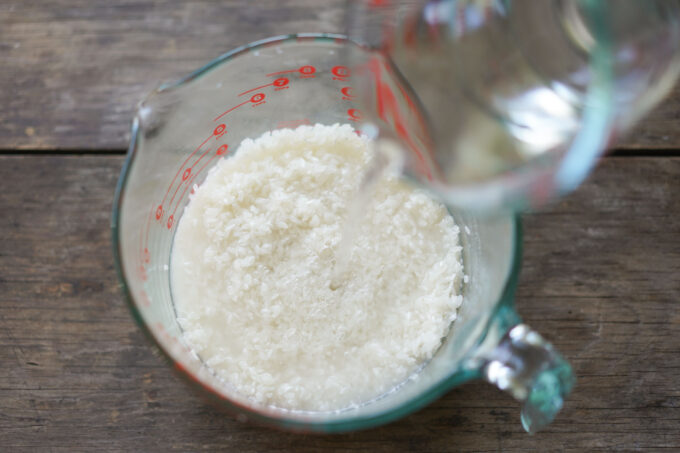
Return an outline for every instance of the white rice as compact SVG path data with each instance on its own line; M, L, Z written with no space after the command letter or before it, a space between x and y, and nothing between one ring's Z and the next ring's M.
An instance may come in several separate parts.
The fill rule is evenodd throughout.
M458 238L459 230L444 207L391 175L379 183L357 234L344 284L331 290L332 271L349 200L355 195L361 175L369 159L368 141L357 136L350 125L314 125L268 132L255 140L245 140L232 158L221 159L193 195L179 223L174 242L171 270L174 300L186 343L229 385L256 402L291 409L327 411L341 409L375 398L404 381L435 353L453 321L462 298L458 295L463 273Z

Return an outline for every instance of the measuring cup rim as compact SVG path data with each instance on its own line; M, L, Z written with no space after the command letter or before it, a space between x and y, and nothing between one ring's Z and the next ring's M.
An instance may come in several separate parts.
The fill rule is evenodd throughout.
M352 43L358 45L344 34L332 33L303 32L283 35L279 35L255 41L235 48L219 56L203 66L178 80L160 85L155 91L157 93L165 92L177 88L198 78L220 65L240 55L260 47L265 47L288 41L294 41L298 42L308 40L312 41L317 40L342 41L344 43Z
M245 406L223 394L181 366L169 349L145 321L128 284L122 258L123 254L119 237L121 230L121 210L130 171L139 153L139 143L141 131L138 111L132 123L130 144L115 191L111 224L113 256L118 280L126 302L136 323L174 369L189 382L200 389L209 398L258 422L271 426L306 432L343 432L368 428L384 424L400 418L425 406L455 386L468 380L478 377L478 370L455 370L447 377L417 396L395 407L382 412L364 415L350 415L346 418L339 418L332 420L315 420L287 418L279 412L266 412L250 406ZM152 93L166 92L192 81L209 71L241 54L257 48L291 40L322 40L352 42L343 35L331 33L300 33L272 37L253 42L236 48L218 57L199 69L173 83L162 85ZM500 297L484 321L484 330L472 350L482 342L491 324L502 308L513 307L514 295L517 284L521 261L522 237L521 221L518 215L513 215L511 219L513 240L510 266Z

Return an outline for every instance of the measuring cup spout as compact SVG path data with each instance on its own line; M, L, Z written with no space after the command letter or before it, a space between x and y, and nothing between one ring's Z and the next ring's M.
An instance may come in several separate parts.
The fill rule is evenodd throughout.
M136 125L144 138L152 138L157 135L160 134L170 114L177 109L179 100L178 95L171 89L174 87L169 87L161 86L152 92L143 100L138 105L135 117Z
M523 404L521 419L524 429L531 434L535 433L551 423L562 407L565 397L570 393L575 381L571 367L555 349L539 334L521 322L517 314L511 309L506 309L497 316L497 330L502 332L507 325L512 326L503 333L497 336L496 344L487 349L476 358L480 361L476 364L480 370L484 379L510 394Z

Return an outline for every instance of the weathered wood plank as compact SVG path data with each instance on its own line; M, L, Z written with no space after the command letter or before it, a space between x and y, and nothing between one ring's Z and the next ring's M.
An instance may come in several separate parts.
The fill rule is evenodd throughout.
M128 0L112 2L105 0L61 0L49 3L33 0L3 0L0 4L0 115L0 149L125 149L129 138L128 131L134 108L141 98L163 81L173 80L194 70L230 49L255 40L286 33L322 31L335 32L342 30L344 0L235 0L220 1L202 0Z
M672 150L680 147L680 86L676 85L675 87L665 100L650 113L646 118L624 137L620 138L619 143L617 147L628 149L639 149Z
M0 149L71 149L84 150L125 149L129 138L128 131L134 108L144 95L161 82L175 79L201 66L222 53L239 45L273 35L306 31L338 32L344 29L344 0L224 0L219 2L208 0L63 0L48 2L33 0L4 0L0 5L0 143ZM671 148L680 145L680 91L676 90L671 98L633 132L618 145L627 148Z
M295 435L235 422L193 395L151 350L128 313L117 285L110 249L109 222L114 185L122 163L122 156L0 156L0 451L160 451L235 450L247 452L281 450L318 451L327 447L347 451L592 451L680 449L680 282L677 277L680 268L680 158L607 158L584 187L545 213L527 216L525 224L525 257L517 303L527 322L546 335L574 364L579 382L564 411L548 430L533 437L521 432L518 404L486 384L474 383L455 390L427 408L396 423L373 430L338 436Z

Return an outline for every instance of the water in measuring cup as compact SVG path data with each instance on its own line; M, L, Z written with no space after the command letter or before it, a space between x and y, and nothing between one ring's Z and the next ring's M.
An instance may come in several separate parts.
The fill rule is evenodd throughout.
M347 216L343 221L341 232L341 239L335 253L335 263L332 274L330 288L335 290L341 287L346 277L353 247L355 246L359 227L363 221L370 206L373 195L374 188L390 169L400 165L401 159L398 151L383 141L378 140L372 142L370 147L373 155L369 164L361 177L360 183L355 195L348 202Z
M432 145L421 147L430 158L426 165L410 169L410 173L454 206L497 208L506 201L521 207L528 198L532 204L570 190L581 182L612 134L629 128L670 89L680 70L678 51L680 17L677 2L622 0L621 4L584 0L516 1L474 0L394 0L389 2L349 1L348 35L376 52L374 57L385 67L379 81L362 84L362 99L367 101L366 109L404 140L417 131ZM355 51L355 61L360 67L366 60L365 54ZM416 146L403 146L413 157ZM398 93L407 92L412 101L405 101Z
M561 189L552 181L546 186L541 179L549 170L555 171L581 131L588 105L588 92L594 81L589 51L593 39L580 11L569 15L561 5L573 5L573 2L534 2L414 1L402 0L382 9L375 8L350 15L349 34L375 51L368 66L375 76L375 60L382 69L373 82L359 85L365 108L381 126L401 139L413 165L407 166L407 172L435 192L450 206L486 210L523 206L522 200L535 198L528 192L537 188L548 193ZM357 67L366 61L365 54L355 53ZM598 147L604 143L599 138L591 140L590 147ZM502 206L508 199L510 206Z
M583 94L574 88L557 82L546 84L541 76L531 66L513 61L476 62L480 64L497 66L491 73L479 78L480 69L459 66L467 62L453 43L445 42L436 50L428 50L429 41L408 46L396 46L390 53L391 62L385 65L390 68L384 72L392 78L387 82L394 86L406 85L423 109L422 115L427 121L426 133L434 144L431 155L437 177L452 186L470 185L487 181L507 171L518 168L530 161L552 152L561 154L572 141L580 128ZM513 72L515 80L503 80L502 71ZM406 124L407 129L418 129L418 124ZM379 96L374 93L367 93L368 100ZM414 121L418 115L402 115Z
M565 9L556 10L555 1L539 5L521 0L513 4L513 9L504 11L498 2L464 2L447 1L411 2L404 0L402 11L388 7L377 16L384 20L379 28L373 22L360 22L358 34L370 40L378 36L373 53L357 52L354 60L362 75L357 87L370 118L381 130L378 136L387 136L399 143L408 163L406 171L426 186L444 188L475 188L520 169L527 175L531 164L557 165L581 129L588 85L592 82L585 50L579 55L573 50L586 47L581 13ZM389 161L377 145L375 163L364 176L363 182L351 207L338 253L333 286L339 285L351 254L351 245L363 212L369 209L371 188ZM546 17L545 26L534 26L525 34L521 26L527 17ZM574 30L568 40L553 39L557 25ZM435 190L440 198L452 207L459 207L460 198L447 197L451 192ZM467 195L472 199L483 199L472 189ZM566 19L558 24L551 23L554 16Z

